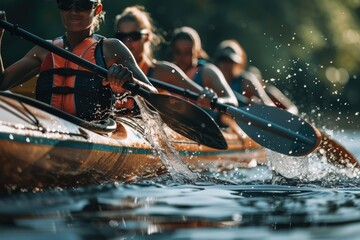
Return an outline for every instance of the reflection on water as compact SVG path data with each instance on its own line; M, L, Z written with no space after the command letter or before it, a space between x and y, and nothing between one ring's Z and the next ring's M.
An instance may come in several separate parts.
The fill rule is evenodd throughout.
M360 214L358 210L360 206L360 188L344 188L330 189L317 187L316 183L300 186L291 186L264 184L260 185L192 185L164 186L148 182L138 184L128 185L111 185L68 191L52 191L35 194L24 194L1 200L1 239L11 239L11 236L39 239L38 236L49 237L54 234L65 239L132 239L140 239L150 235L154 237L158 236L169 239L184 239L201 237L213 239L230 230L230 234L220 239L235 239L237 234L254 234L260 237L281 235L291 230L319 236L327 234L327 228L336 228L341 230L344 226L348 227L352 225L360 227Z
M349 178L344 174L333 169L324 172L326 165L318 163L312 157L299 159L297 165L288 163L295 161L291 158L280 158L275 154L270 157L279 165L261 166L249 170L243 169L210 173L197 183L189 185L180 184L164 185L169 180L164 177L134 184L113 184L66 190L58 189L35 193L3 193L0 202L0 239L240 239L307 239L311 238L336 239L358 239L360 231L360 180L356 178ZM360 153L356 146L360 141L359 134L347 133L343 135L354 140L341 142L359 158ZM284 174L293 175L292 179L284 176ZM283 170L279 163L283 163Z

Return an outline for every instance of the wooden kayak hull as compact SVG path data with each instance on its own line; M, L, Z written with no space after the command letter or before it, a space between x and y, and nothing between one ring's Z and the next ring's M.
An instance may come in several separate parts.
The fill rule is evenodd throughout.
M137 119L119 118L117 122L117 129L111 133L99 133L89 130L30 105L24 103L18 100L0 96L0 187L8 189L17 189L21 188L28 189L56 187L74 187L84 185L111 182L127 182L159 175L168 171L159 157L144 136L144 130ZM219 150L200 145L176 133L170 129L165 128L169 140L178 152L180 157L195 171L206 171L215 166L230 168L235 167L251 167L259 163L266 163L266 151L249 138L240 139L233 134L224 132L224 136L229 146L227 150Z

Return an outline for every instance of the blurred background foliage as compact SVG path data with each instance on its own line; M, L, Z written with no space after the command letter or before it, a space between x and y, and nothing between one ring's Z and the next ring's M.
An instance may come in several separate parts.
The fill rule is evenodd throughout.
M250 64L258 68L266 81L277 86L290 96L303 112L345 112L357 116L360 108L360 38L360 0L246 0L184 0L180 1L158 0L103 0L104 7L106 12L106 20L101 26L99 34L109 37L113 36L115 16L127 6L136 5L143 5L150 13L160 33L164 36L165 40L169 40L174 28L185 25L195 28L199 33L202 39L204 48L211 57L218 43L225 39L233 38L238 40L247 52ZM9 21L18 24L25 29L44 38L51 39L63 34L64 30L61 23L55 0L1 0L0 10L5 10ZM4 37L2 49L4 63L6 67L23 56L32 44L6 33ZM156 51L155 56L159 59L169 60L169 51L167 41Z

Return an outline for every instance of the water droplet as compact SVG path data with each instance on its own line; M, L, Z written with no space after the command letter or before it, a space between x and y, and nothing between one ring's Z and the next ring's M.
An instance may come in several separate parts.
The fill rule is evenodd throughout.
M233 221L237 222L241 222L243 217L242 216L240 213L235 213L235 215L234 213L232 217Z
M118 227L119 226L119 222L115 220L110 220L109 222L109 226L112 227Z

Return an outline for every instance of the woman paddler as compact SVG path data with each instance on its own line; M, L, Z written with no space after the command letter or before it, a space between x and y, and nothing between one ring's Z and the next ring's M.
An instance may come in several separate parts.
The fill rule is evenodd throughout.
M38 46L34 47L20 60L5 69L0 55L0 90L6 90L18 85L34 77L39 74L36 89L36 98L66 112L88 121L103 119L110 111L112 103L112 92L119 93L128 92L121 87L127 81L138 84L147 90L153 92L158 92L148 81L146 77L138 66L132 54L120 40L113 38L105 38L95 33L104 17L103 5L100 0L57 0L57 4L65 31L64 35L53 40L52 43L108 70L108 77L104 80L96 74ZM5 12L0 10L0 19L6 19ZM0 44L5 30L0 28Z

